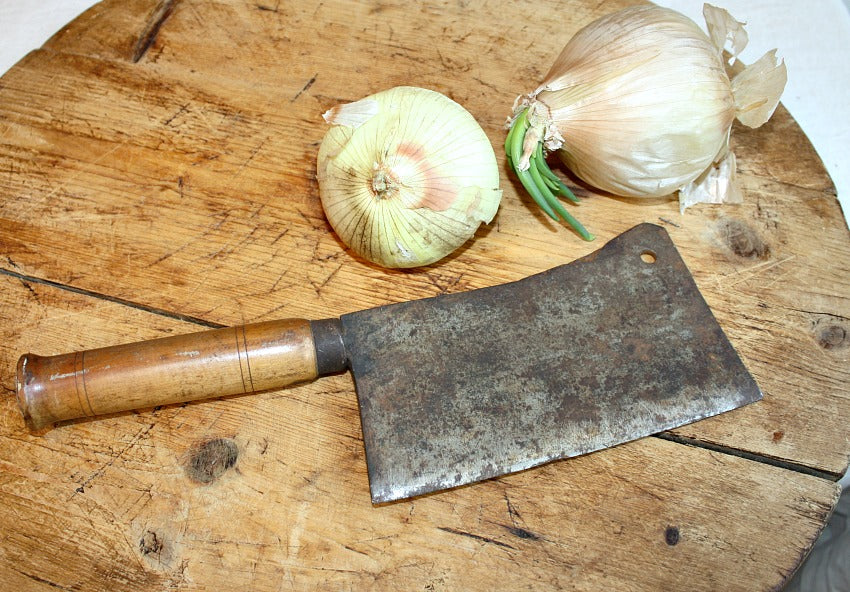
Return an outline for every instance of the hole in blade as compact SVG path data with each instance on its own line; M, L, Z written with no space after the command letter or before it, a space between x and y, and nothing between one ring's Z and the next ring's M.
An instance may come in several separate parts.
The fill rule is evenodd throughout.
M647 249L643 251L640 255L641 260L645 263L650 264L654 264L657 260L657 256L655 252Z

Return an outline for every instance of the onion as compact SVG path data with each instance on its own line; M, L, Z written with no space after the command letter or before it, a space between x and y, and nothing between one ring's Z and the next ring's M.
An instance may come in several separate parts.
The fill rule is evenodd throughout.
M700 201L740 201L740 194L734 183L735 159L729 148L730 129L735 118L751 127L758 127L772 115L786 82L785 67L772 52L730 79L723 53L725 42L731 39L733 59L747 43L743 27L724 10L705 4L704 11L710 36L684 15L669 9L652 5L627 8L596 20L575 33L536 90L517 99L506 144L509 163L533 198L553 218L567 220L584 239L593 238L564 208L557 195L578 201L546 164L544 149L556 151L567 167L588 184L614 195L630 197L660 197L679 191L681 208Z
M404 268L428 265L448 255L470 239L481 223L489 223L496 214L501 198L498 168L491 143L472 115L454 101L435 91L412 87L396 87L329 110L323 116L332 126L323 139L318 154L317 172L321 201L328 220L340 239L361 257L384 267Z

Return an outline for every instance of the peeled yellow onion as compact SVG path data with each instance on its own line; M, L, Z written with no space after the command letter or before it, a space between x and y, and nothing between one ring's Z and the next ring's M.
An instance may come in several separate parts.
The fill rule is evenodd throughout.
M317 170L321 201L328 220L339 238L358 255L381 266L396 268L424 266L439 260L457 249L471 238L481 223L489 223L496 214L501 198L498 167L491 143L472 115L456 102L435 91L413 87L396 87L329 110L323 116L332 126L324 137L318 153Z

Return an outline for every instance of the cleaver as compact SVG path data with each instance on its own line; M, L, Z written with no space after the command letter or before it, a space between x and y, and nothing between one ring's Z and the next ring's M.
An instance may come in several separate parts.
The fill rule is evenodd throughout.
M59 421L208 398L273 389L350 369L355 382L373 504L387 502L471 483L616 445L724 412L762 398L761 392L715 319L665 229L641 223L586 257L515 282L465 292L388 305L318 321L292 319L251 324L49 357L26 354L18 361L16 395L28 426L35 431Z

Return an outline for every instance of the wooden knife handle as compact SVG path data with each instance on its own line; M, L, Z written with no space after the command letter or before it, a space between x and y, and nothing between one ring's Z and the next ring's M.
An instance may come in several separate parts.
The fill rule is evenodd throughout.
M16 390L19 407L30 429L37 430L54 422L189 401L267 390L314 379L319 375L342 371L347 363L337 318L311 322L303 319L286 319L213 330L48 357L26 354L20 358L17 368Z

